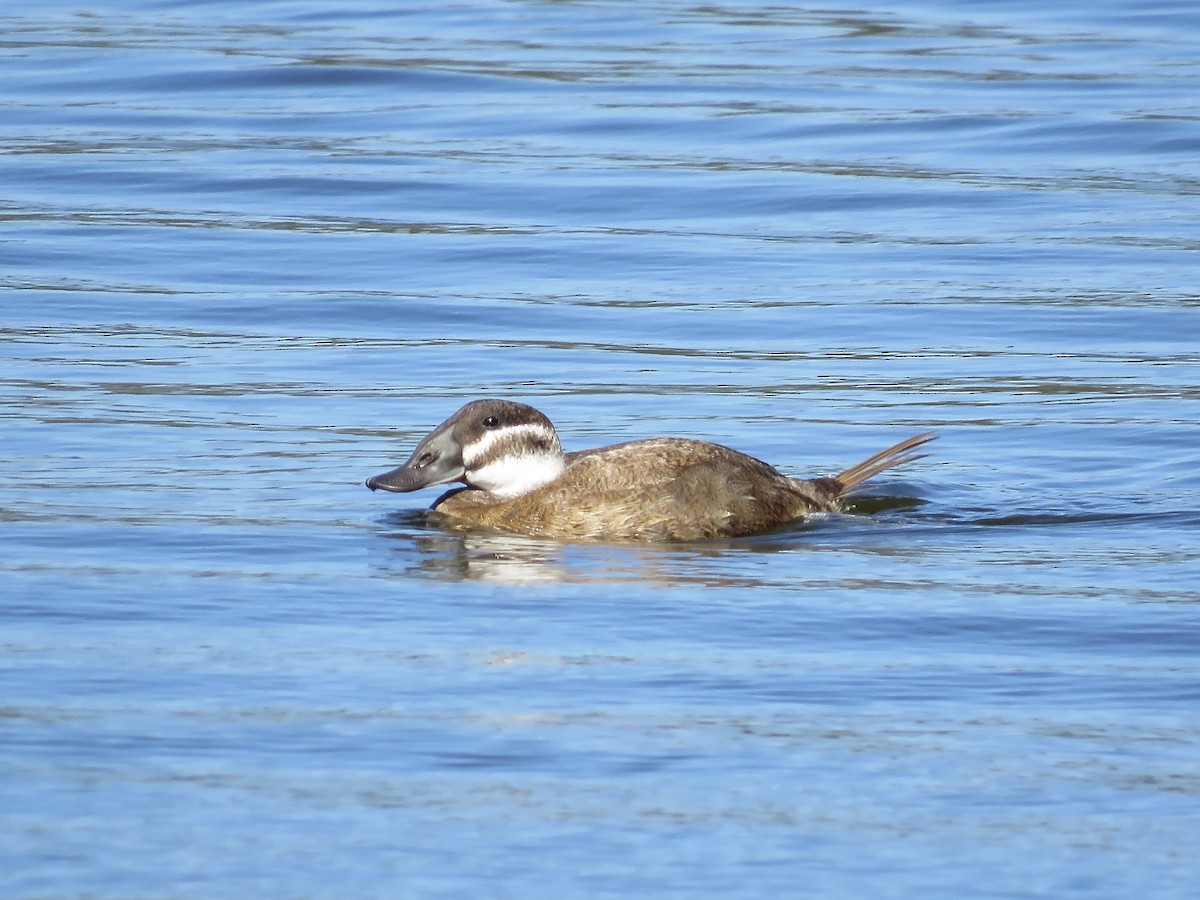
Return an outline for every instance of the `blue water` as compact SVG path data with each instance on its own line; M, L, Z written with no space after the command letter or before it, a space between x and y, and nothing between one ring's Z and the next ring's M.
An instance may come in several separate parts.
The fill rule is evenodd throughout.
M447 896L1194 897L1200 873L1200 13L1189 3L905 3L854 9L732 2L116 2L101 6L10 0L0 12L0 888L2 897ZM468 399L491 394L532 402L554 419L569 449L664 433L726 442L801 476L834 472L915 431L938 430L934 456L883 477L858 510L738 542L670 547L581 545L438 531L418 514L436 495L370 495L361 481L403 460L418 439Z

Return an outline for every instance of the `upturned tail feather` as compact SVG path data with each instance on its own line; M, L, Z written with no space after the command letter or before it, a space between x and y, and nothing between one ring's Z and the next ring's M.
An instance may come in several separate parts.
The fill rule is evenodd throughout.
M879 474L894 467L920 459L928 455L918 450L937 437L934 432L927 432L906 439L870 457L838 474L834 479L839 487L838 496L842 498L854 496L865 482Z

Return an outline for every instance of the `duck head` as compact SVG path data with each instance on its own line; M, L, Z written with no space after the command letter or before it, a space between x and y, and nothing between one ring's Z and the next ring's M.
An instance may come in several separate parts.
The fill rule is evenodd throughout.
M545 415L528 405L504 400L487 399L469 402L421 440L406 463L395 469L368 479L365 485L373 490L408 492L431 486L455 482L505 498L518 496L542 486L558 477L566 467L562 447L553 425Z

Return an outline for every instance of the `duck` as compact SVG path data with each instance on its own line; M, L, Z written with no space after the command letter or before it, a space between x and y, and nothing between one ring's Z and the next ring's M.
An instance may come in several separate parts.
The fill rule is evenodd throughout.
M442 524L458 530L486 529L557 540L667 543L734 538L760 534L819 513L838 512L866 481L885 471L925 456L921 449L936 436L931 431L909 437L834 475L803 479L788 477L766 462L721 444L684 437L657 437L565 453L557 431L548 417L531 405L504 399L472 400L421 439L405 464L366 480L368 489L402 493L459 482L435 501L429 511Z

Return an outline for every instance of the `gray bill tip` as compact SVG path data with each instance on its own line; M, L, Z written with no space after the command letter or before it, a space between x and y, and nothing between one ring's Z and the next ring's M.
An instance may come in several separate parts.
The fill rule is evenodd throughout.
M364 484L372 491L381 490L396 492L407 492L415 490L425 485L414 478L411 469L407 466L403 466L396 469L368 478Z

